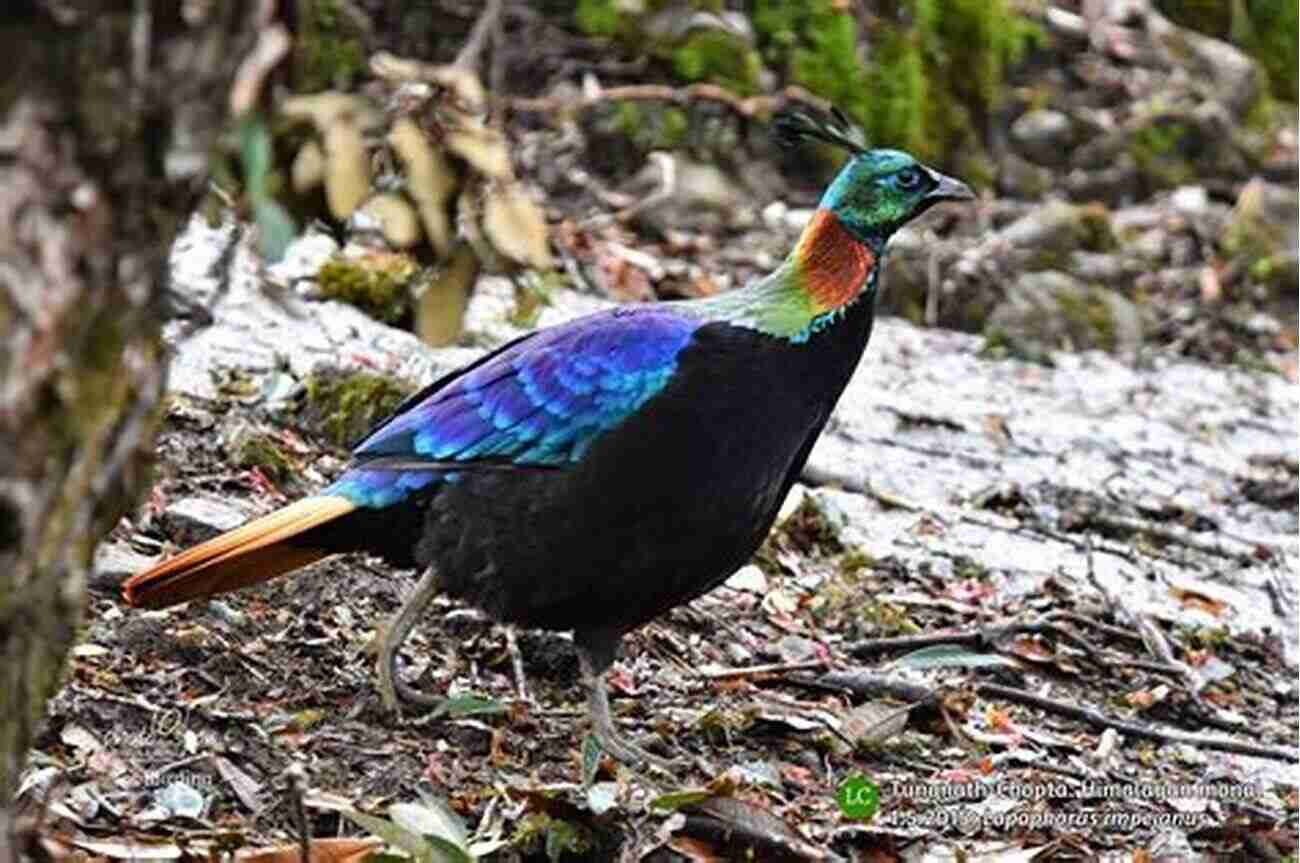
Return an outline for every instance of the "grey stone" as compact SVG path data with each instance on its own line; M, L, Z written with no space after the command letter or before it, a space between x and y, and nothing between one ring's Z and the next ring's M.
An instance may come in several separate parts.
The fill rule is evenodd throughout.
M152 566L158 558L140 554L128 547L118 543L103 543L96 550L89 585L94 588L104 590L115 590L125 579Z
M1204 82L1204 86L1238 118L1243 117L1256 102L1264 76L1256 63L1248 56L1230 44L1176 25L1152 9L1146 12L1146 29L1170 66L1187 70L1193 80Z
M998 190L1003 194L1011 197L1023 199L1040 199L1052 188L1055 174L1049 169L1033 163L1012 152L1008 152L999 161L997 180Z
M1139 311L1131 301L1116 292L1096 284L1086 284L1062 272L1048 270L1022 274L1016 281L1004 300L993 310L986 325L986 333L993 334L1025 355L1045 355L1060 349L1081 350L1097 348L1127 356L1134 356L1141 343L1143 327Z
M1071 199L1082 202L1089 201L1099 201L1110 206L1121 206L1134 202L1140 195L1142 190L1139 184L1139 171L1135 160L1126 152L1117 156L1109 167L1093 170L1073 169L1066 175L1065 185Z
M1011 136L1019 151L1030 160L1042 165L1057 166L1064 164L1069 159L1069 150L1074 140L1074 131L1071 118L1061 111L1046 109L1029 110L1011 125Z
M244 524L252 514L244 504L206 494L182 498L171 502L163 509L162 518L167 534L178 544L187 546L200 542Z

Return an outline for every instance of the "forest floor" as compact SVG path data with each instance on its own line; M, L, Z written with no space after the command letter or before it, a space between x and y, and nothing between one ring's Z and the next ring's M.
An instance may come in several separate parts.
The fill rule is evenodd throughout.
M153 496L100 550L86 631L32 758L24 798L47 800L57 828L94 856L167 858L240 848L287 847L260 859L291 859L304 832L335 860L358 847L332 837L373 835L339 810L385 815L395 803L398 822L435 818L443 799L473 834L463 842L490 860L711 860L753 855L760 860L1077 859L1145 849L1156 859L1209 859L1242 850L1294 855L1297 795L1295 387L1273 372L1213 367L1159 354L1136 368L1097 352L1058 355L1053 366L984 357L981 338L885 319L777 527L756 559L722 588L629 635L608 679L618 728L681 766L668 777L593 757L575 653L566 634L518 633L529 698L517 695L505 630L457 603L442 600L421 621L400 658L404 678L452 700L440 718L386 715L374 688L376 630L396 611L415 577L360 556L338 557L254 590L156 613L128 609L114 595L121 578L154 558L310 492L342 469L346 454L258 395L201 396L199 379L177 373L159 441ZM240 252L212 329L252 302L254 274ZM236 454L247 435L276 444L279 459L252 464ZM302 303L293 326L342 311L338 304ZM590 300L561 292L546 315L576 315ZM494 316L510 291L485 288L478 317ZM869 781L880 793L872 819L854 817ZM361 363L391 368L394 357L371 356Z

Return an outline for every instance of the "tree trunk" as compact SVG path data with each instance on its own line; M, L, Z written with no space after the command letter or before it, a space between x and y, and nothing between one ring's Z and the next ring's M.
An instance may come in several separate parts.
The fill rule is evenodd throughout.
M0 705L0 862L28 855L34 840L14 812L14 796L24 761L50 697L59 686L67 651L77 636L92 550L143 490L166 366L159 334L167 248L202 187L207 149L224 117L226 91L237 60L251 46L256 23L240 3L97 2L92 0L11 3L0 26L0 132Z

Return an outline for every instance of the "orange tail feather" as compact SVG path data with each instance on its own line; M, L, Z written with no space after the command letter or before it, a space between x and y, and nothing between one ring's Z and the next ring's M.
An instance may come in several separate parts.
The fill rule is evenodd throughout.
M307 498L198 545L128 579L123 586L123 597L134 607L161 608L193 599L219 594L266 581L334 553L330 551L286 544L288 540L312 528L341 517L354 510L356 506L342 497L320 496Z

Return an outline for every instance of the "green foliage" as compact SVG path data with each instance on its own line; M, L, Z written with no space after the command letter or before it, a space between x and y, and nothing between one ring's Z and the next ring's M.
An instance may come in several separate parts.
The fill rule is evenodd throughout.
M1300 24L1297 0L1156 0L1161 12L1177 23L1214 37L1231 41L1259 62L1267 74L1273 95L1278 99L1295 102L1298 91L1297 77L1298 35Z
M1177 120L1154 117L1150 122L1136 130L1129 138L1129 150L1142 174L1156 186L1173 187L1192 180L1194 175L1193 166L1183 152L1188 149L1191 131L1186 124Z

